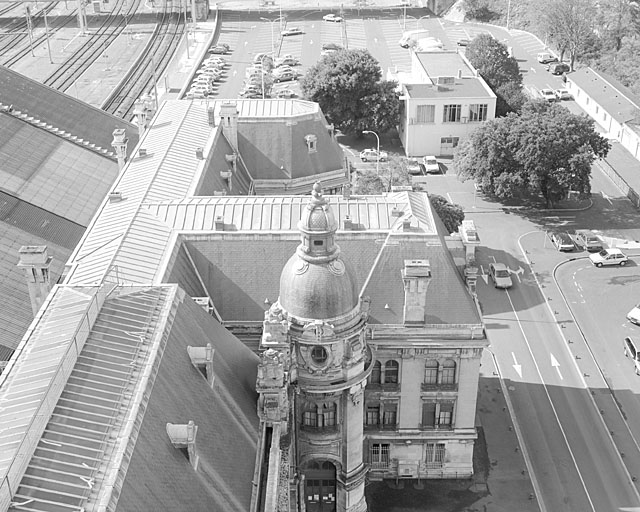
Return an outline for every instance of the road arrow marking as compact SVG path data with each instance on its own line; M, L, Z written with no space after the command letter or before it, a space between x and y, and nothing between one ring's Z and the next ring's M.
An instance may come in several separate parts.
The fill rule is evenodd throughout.
M561 380L563 380L563 377L560 371L560 364L557 360L552 353L550 353L551 361L551 365L556 368L556 369Z
M518 374L520 378L521 380L522 378L522 366L519 364L518 363L514 352L512 352L512 357L514 362L513 367Z

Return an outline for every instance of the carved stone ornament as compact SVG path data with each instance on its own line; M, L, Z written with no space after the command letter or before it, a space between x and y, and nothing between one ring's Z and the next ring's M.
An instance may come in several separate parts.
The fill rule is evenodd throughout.
M361 402L363 394L363 388L361 384L358 384L350 388L350 397L354 405L358 405Z

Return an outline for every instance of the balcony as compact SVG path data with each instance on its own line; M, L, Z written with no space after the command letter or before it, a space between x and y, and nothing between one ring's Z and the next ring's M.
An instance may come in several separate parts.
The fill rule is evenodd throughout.
M425 425L419 424L418 427L421 430L443 431L450 431L454 429L453 425Z
M400 391L400 383L386 383L382 384L378 383L368 383L366 387L366 391L373 391L392 392L396 392Z
M443 384L445 383L436 384L438 383L421 383L421 391L426 392L434 392L438 391L443 392L441 391L458 392L458 383Z
M305 432L316 434L336 434L339 430L339 425L325 426L312 426L301 424L300 429Z
M365 431L395 431L399 428L397 424L384 424L378 423L376 424L364 424L364 427Z

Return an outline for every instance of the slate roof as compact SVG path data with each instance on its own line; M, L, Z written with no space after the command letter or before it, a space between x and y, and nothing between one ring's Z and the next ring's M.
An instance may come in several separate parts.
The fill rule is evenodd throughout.
M22 75L4 66L0 66L0 103L6 106L12 106L15 111L25 113L58 129L89 141L97 146L107 150L112 150L111 143L113 139L112 133L115 128L125 128L129 139L127 154L131 154L138 141L138 131L136 126L131 123L117 117Z
M187 510L191 512L230 511L244 512L249 511L258 435L257 396L255 391L258 357L191 300L186 299L180 303L146 410L116 510L121 511L148 510ZM184 454L170 444L166 431L166 422L183 424L192 419L198 427L196 449L200 458L198 474L194 472ZM203 376L191 363L186 349L187 345L205 346L208 342L214 347L213 370L215 378L213 390ZM184 500L187 495L189 499L187 507Z
M634 124L640 123L640 98L638 98L628 89L611 77L596 71L591 68L581 68L568 75L567 79L573 82L598 104L604 110L619 123L635 122Z
M337 141L331 136L327 127L328 123L317 104L299 99L271 99L269 100L234 100L239 113L238 120L238 147L244 163L254 179L292 179L312 176L326 172L343 169L343 153ZM317 152L309 152L305 138L308 134L317 136ZM231 100L217 100L208 104L217 113L222 104Z

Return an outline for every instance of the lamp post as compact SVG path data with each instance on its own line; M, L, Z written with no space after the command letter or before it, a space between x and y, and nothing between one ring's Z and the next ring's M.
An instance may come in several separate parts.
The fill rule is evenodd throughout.
M376 175L379 176L379 171L380 151L380 140L378 134L374 131L368 130L364 130L363 133L366 134L371 134L375 135L377 142L377 148L376 169Z
M281 17L272 20L268 18L262 17L261 16L261 20L269 22L271 26L271 36L272 50L272 54L275 58L274 32L274 23L277 22L281 21Z

